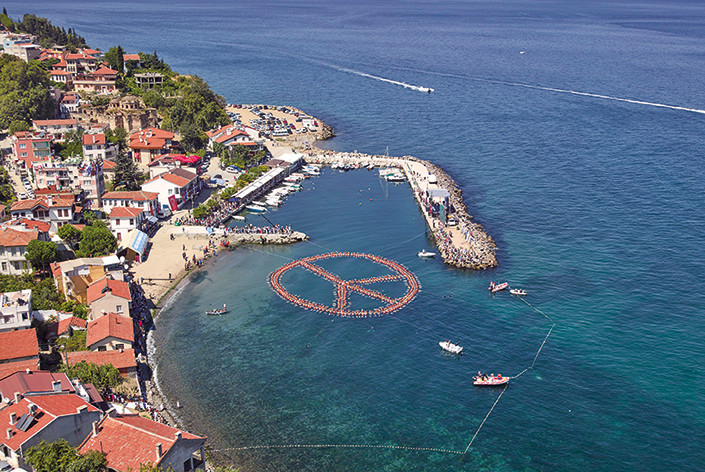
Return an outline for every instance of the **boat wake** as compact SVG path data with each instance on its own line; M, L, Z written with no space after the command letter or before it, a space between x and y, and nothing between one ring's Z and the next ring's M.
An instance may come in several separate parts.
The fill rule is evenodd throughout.
M426 87L413 85L369 74L351 69L330 65L335 69L340 71L345 72L364 77L370 78L376 80L401 86L409 89L427 93L430 93L436 91L432 88Z

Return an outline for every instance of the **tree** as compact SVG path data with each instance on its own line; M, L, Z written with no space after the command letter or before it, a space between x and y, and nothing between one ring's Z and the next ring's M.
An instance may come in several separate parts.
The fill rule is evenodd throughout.
M128 190L138 190L140 187L140 174L134 161L130 158L125 150L123 150L118 152L115 162L113 185L115 189L122 187L126 188Z
M76 244L80 241L81 237L81 231L74 226L69 224L67 224L60 227L57 233L60 238L70 244L71 248L74 249L76 248Z
M118 45L117 47L112 47L105 53L104 57L110 68L116 71L120 74L122 74L124 70L124 51L122 47Z
M107 140L112 144L117 144L119 151L127 150L127 133L124 127L119 127L114 130L110 128L106 131L105 135Z
M67 467L65 472L105 472L108 470L107 465L107 460L106 455L96 450L91 450L78 459L74 461Z
M42 241L34 239L27 244L27 248L25 253L25 257L35 268L40 267L45 271L49 263L54 262L58 260L58 248L56 243L49 241Z
M86 226L81 233L81 238L76 256L80 258L83 257L98 257L115 251L117 244L115 236L103 225L95 225Z
M64 438L53 442L47 442L43 440L37 445L30 448L25 452L25 458L28 464L37 472L107 472L107 460L105 454L98 451L89 451L83 455L79 454Z
M67 374L71 378L79 378L83 384L91 383L100 391L116 387L121 384L124 380L120 375L120 371L111 364L104 364L99 366L93 363L88 364L86 361L82 361L69 366L62 364L59 371Z
M85 351L89 350L86 344L87 335L87 331L83 330L74 330L69 337L61 337L57 339L56 344L64 347L67 352Z

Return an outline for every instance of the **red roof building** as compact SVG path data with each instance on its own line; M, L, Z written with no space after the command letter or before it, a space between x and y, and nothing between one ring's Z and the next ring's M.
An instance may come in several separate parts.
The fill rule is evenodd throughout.
M99 351L79 351L67 353L68 361L71 365L84 361L89 364L92 363L99 366L109 364L118 369L123 377L135 377L137 370L137 362L136 364L134 349L123 349L125 350Z
M116 83L118 72L103 66L92 72L79 73L74 77L73 82L75 90L94 93L113 95L119 92L117 88Z
M27 329L23 330L0 333L0 364L8 362L32 360L33 359L38 359L39 351L37 336L35 329Z
M159 194L155 192L141 191L117 191L104 193L102 199L103 211L110 214L113 207L130 207L142 209L146 216L157 216L159 208Z
M60 438L65 439L74 447L80 444L92 430L92 423L100 420L102 414L99 409L87 403L79 395L67 394L24 397L18 402L7 407L0 412L1 421L6 425L6 434L2 436L0 445L1 457L14 467L30 470L24 460L24 454L28 448L36 445L42 440L52 442Z
M106 455L108 469L118 471L139 470L141 464L151 463L155 466L160 466L166 469L171 466L175 472L193 470L204 463L204 446L206 439L136 415L117 415L115 416L105 416L96 429L79 447L79 451L82 455L91 450L103 451Z
M105 351L125 349L130 349L133 347L134 335L133 319L113 313L109 313L89 323L86 342L87 347L92 351Z
M13 203L10 208L10 214L12 218L21 218L30 217L33 219L48 222L51 226L50 231L55 232L62 226L73 222L74 199L73 195L65 198L49 196L19 201Z
M0 363L0 379L3 379L17 372L35 371L39 371L39 358L23 361L17 361L5 363Z
M18 164L28 169L32 169L32 162L43 160L49 160L51 153L51 137L41 133L32 133L28 131L15 132L11 139L13 148L14 157Z
M87 301L91 309L91 320L97 319L105 313L115 313L129 318L130 314L131 297L128 283L121 281L104 278L91 284L87 289Z
M33 128L36 132L44 132L49 137L58 142L62 142L68 132L78 130L78 124L77 119L66 119L32 120Z
M15 394L18 393L25 397L30 396L46 394L75 393L76 391L74 387L65 373L53 373L46 371L28 372L24 371L20 371L0 380L0 394L6 403L9 403L15 399Z
M168 154L172 148L174 137L174 133L156 128L147 128L147 129L134 133L130 137L130 149L132 149L134 160L144 164L148 164L158 157L164 154Z

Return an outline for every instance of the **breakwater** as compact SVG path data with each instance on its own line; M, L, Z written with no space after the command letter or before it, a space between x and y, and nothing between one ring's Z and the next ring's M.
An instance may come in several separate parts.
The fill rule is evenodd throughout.
M403 171L429 228L432 232L437 246L445 264L455 267L474 269L485 269L497 266L496 253L496 245L491 236L486 233L481 225L472 221L473 217L467 213L467 207L462 198L462 191L445 171L433 163L410 156L396 157L355 153L339 153L327 151L314 150L307 153L305 158L307 162L328 165L347 165L359 167L368 166L397 168ZM433 196L435 190L445 190L447 194L447 201L442 212L433 211L437 206Z

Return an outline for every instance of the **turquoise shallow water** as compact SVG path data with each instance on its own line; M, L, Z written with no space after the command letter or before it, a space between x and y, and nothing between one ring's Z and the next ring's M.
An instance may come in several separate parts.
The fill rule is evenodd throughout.
M505 294L491 298L485 289L490 280L506 280L529 290L528 300L557 323L533 370L511 383L467 455L387 449L281 449L225 452L246 470L516 470L702 470L705 466L703 311L705 300L703 124L705 105L705 7L699 1L606 3L594 1L394 2L193 2L157 0L152 2L4 2L13 18L30 8L62 25L74 27L96 48L121 44L128 51L156 51L179 72L200 74L230 102L293 104L332 124L340 135L323 146L339 150L412 155L439 163L460 184L470 211L498 242L499 269L485 272L459 272L414 256L430 243L408 187L385 188L367 172L325 175L271 216L309 234L311 242L289 247L238 249L201 274L161 316L155 333L160 380L165 391L186 406L180 412L191 431L208 435L215 448L310 443L354 443L464 449L499 393L471 388L468 377L480 368L513 375L531 363L550 326L546 318ZM291 307L267 287L267 274L290 260L333 250L368 252L403 263L418 276L423 291L404 310L380 319L343 320ZM441 355L436 342L450 338L463 344L468 353L458 360ZM227 318L207 319L200 313L226 299L236 308ZM430 96L359 73L436 89ZM304 277L300 289L331 296L329 286L318 289Z

